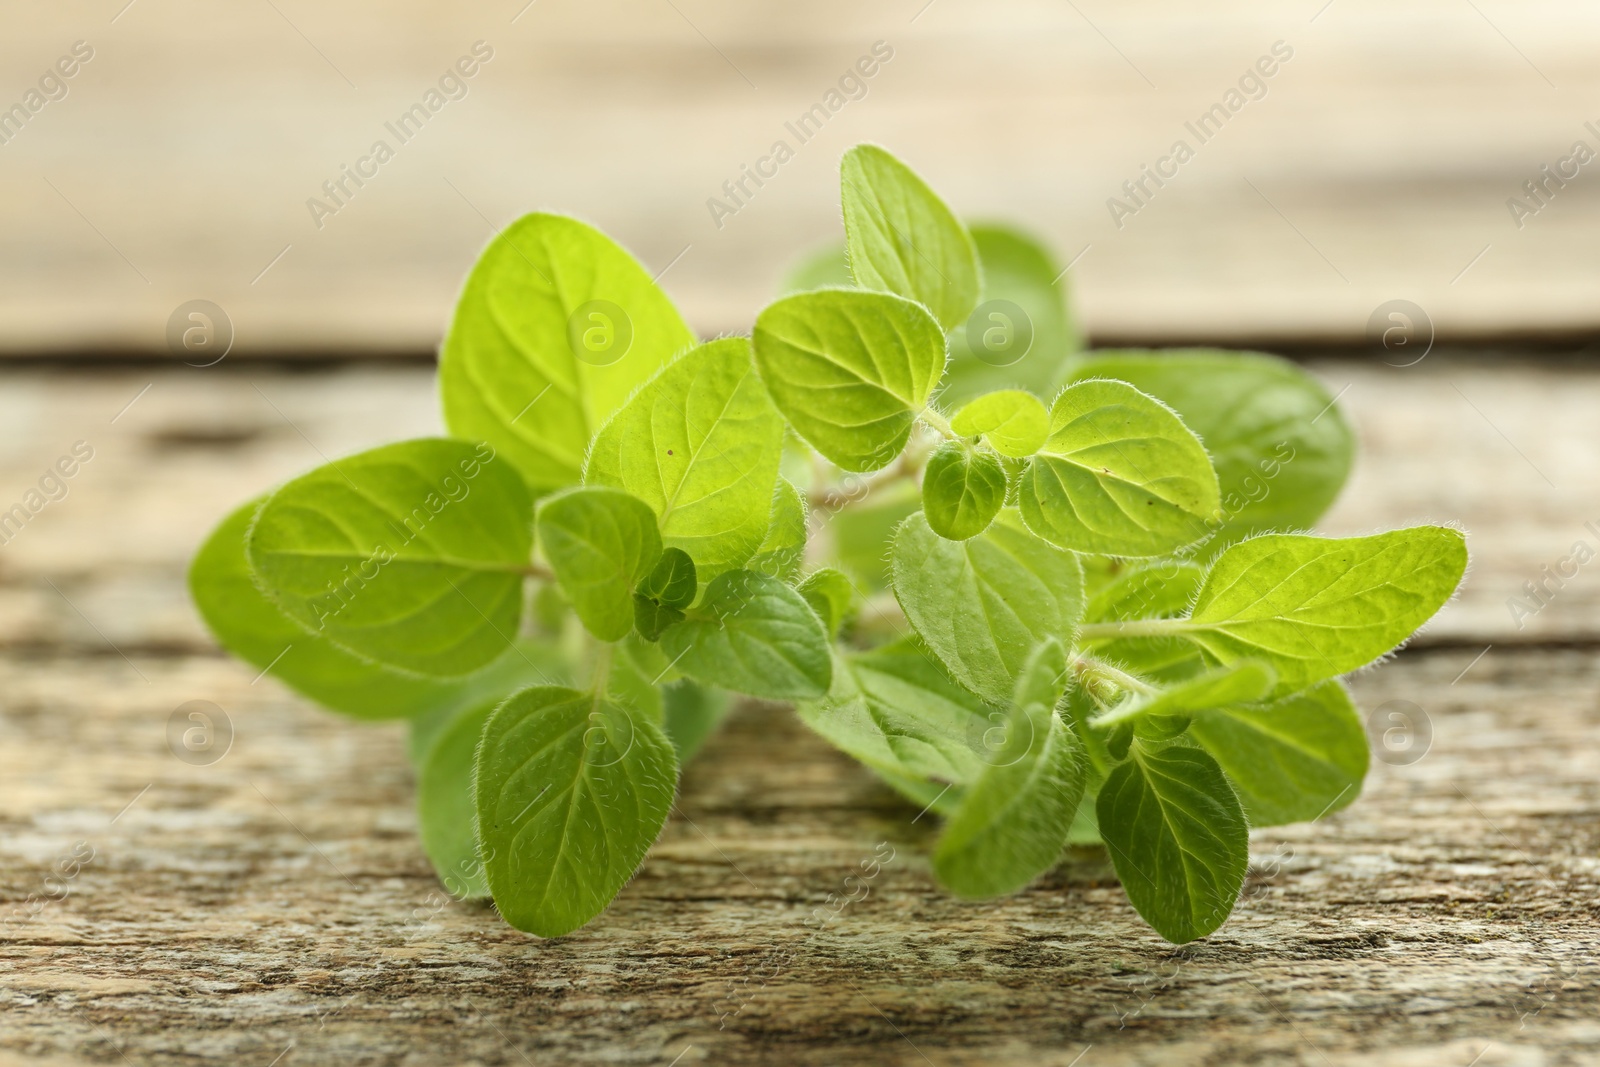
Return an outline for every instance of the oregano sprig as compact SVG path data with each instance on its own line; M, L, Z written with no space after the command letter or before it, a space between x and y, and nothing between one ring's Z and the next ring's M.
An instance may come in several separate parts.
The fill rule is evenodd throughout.
M740 695L791 702L805 723L910 799L948 819L930 866L950 891L974 899L1021 891L1058 861L1066 844L1103 843L1133 906L1162 937L1181 943L1213 932L1233 910L1248 863L1248 829L1317 818L1356 799L1367 769L1366 739L1341 677L1404 643L1452 595L1467 565L1463 535L1435 525L1342 540L1304 534L1336 497L1349 471L1354 440L1332 396L1298 366L1264 354L1208 350L1083 352L1049 252L1007 226L968 226L905 164L875 145L847 152L840 179L846 244L814 258L744 336L699 342L647 270L601 232L561 215L529 214L491 241L466 282L440 361L447 438L406 441L341 459L296 478L228 515L196 556L189 577L196 604L223 646L313 700L351 717L410 721L422 844L452 894L492 897L508 923L542 937L566 934L596 917L636 871L669 816L677 775Z

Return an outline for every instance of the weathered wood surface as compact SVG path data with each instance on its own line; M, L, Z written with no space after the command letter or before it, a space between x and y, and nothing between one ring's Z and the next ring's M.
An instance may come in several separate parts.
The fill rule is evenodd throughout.
M1442 354L1406 371L1330 361L1316 368L1337 389L1367 444L1358 475L1325 528L1345 533L1422 519L1459 518L1471 531L1474 568L1464 595L1399 659L1354 681L1364 708L1411 701L1431 723L1431 745L1411 764L1376 763L1364 798L1315 825L1254 834L1254 870L1234 919L1206 941L1175 951L1138 922L1100 856L1085 850L1027 892L999 903L964 905L933 885L924 851L936 828L777 708L746 708L687 770L674 817L638 877L599 920L570 937L543 943L515 933L482 907L445 903L412 834L412 783L398 726L363 727L321 713L216 652L189 616L180 585L184 560L210 523L238 500L320 458L435 426L430 378L422 370L7 372L0 381L0 483L8 503L78 439L96 448L66 496L0 549L0 904L17 918L0 928L0 1063L483 1063L1058 1064L1590 1064L1600 1055L1600 664L1596 659L1596 569L1585 568L1518 632L1503 601L1581 537L1600 500L1600 374L1570 366L1491 366ZM167 716L191 698L221 704L236 729L231 751L209 767L181 764L166 748ZM816 936L803 923L856 869L890 848L895 859ZM24 904L81 840L95 855L36 916Z
M0 108L10 107L78 39L96 55L0 152L0 349L18 353L110 347L161 350L168 314L184 300L211 298L234 318L240 351L428 350L437 340L466 267L496 227L531 209L568 211L593 220L638 251L704 332L745 328L794 256L838 231L836 160L852 142L873 139L905 154L965 214L1022 220L1046 234L1063 262L1077 257L1078 305L1098 337L1361 337L1372 309L1395 297L1418 301L1445 333L1594 329L1600 190L1590 163L1519 228L1506 203L1581 140L1598 149L1600 15L1584 0L1333 0L1276 3L1164 0L751 4L725 0L319 4L304 0L222 5L198 0L69 0L18 7L0 38ZM385 130L480 39L495 57L406 144ZM804 145L784 127L814 106L879 39L895 56ZM1185 130L1280 40L1295 53L1206 144ZM1106 204L1184 138L1197 154L1119 229ZM382 138L397 153L318 228L306 203ZM706 203L784 138L797 154L718 227Z

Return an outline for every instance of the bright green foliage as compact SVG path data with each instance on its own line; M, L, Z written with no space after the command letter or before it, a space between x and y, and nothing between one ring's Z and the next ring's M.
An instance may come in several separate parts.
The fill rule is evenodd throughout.
M749 342L738 337L705 344L682 355L642 388L599 432L591 449L584 481L625 490L649 504L658 518L662 542L692 554L704 580L750 561L767 536L782 445L783 425L751 363Z
M897 531L893 551L894 590L910 624L958 680L988 700L1003 703L1010 698L1017 678L1035 644L1051 638L1071 648L1084 604L1081 570L1074 555L1051 545L1026 530L1013 514L1004 514L981 535L960 543L940 538L921 514L911 516Z
M789 297L768 306L757 318L754 329L755 360L774 402L796 432L826 458L848 471L873 471L888 465L905 449L917 414L924 408L943 372L946 351L939 326L923 307L897 296L851 290L823 290Z
M1004 718L972 692L959 685L915 640L902 640L865 652L843 654L835 662L831 688L825 699L799 705L800 716L827 739L871 768L913 781L935 779L962 784L974 782L984 769L985 737L991 729L1004 724Z
M696 567L691 557L679 548L666 548L651 572L634 591L635 624L639 634L647 640L655 641L666 628L685 619L684 611L694 602L698 586Z
M522 572L529 559L531 498L519 476L489 449L443 439L423 439L381 447L315 470L280 487L264 501L246 535L246 555L258 585L283 612L305 629L362 658L405 670L437 676L464 676L502 655L517 632L521 611Z
M810 574L796 587L822 622L830 637L835 637L851 613L855 600L855 589L849 578L840 571L830 568L822 568Z
M1359 793L1370 762L1367 739L1354 704L1340 682L1331 680L1268 704L1228 704L1215 707L1196 717L1190 730L1192 738L1214 756L1235 783L1252 826L1271 826L1318 818L1351 803Z
M470 440L486 440L504 454L537 494L578 482L589 443L603 423L674 355L695 343L693 334L643 266L602 233L572 217L534 213L505 228L486 249L466 282L440 358L440 385L446 422L452 434Z
M483 730L473 786L488 883L500 913L514 927L547 938L573 931L598 915L629 879L660 832L672 803L678 767L673 748L656 723L600 696L562 687L533 687L511 697L497 708Z
M1129 758L1115 768L1102 787L1097 800L1098 825L1123 888L1141 915L1166 939L1180 945L1211 933L1228 917L1238 896L1248 864L1248 825L1236 794L1216 762L1201 750L1178 746L1152 749L1136 742Z
M787 581L793 578L798 571L804 555L808 537L806 505L799 492L792 483L780 478L772 496L770 520L764 539L746 565L747 569Z
M706 683L776 700L812 699L828 691L831 673L828 633L803 596L789 585L755 572L741 570L724 573L708 586L703 602L682 622L661 634L662 650L682 673Z
M468 280L441 359L441 389L451 438L403 442L329 463L232 512L204 544L189 571L196 606L223 646L308 697L353 717L409 719L422 845L452 895L491 896L508 923L540 936L562 936L596 917L632 876L671 812L676 774L744 696L795 702L800 718L929 818L947 820L931 861L944 886L974 900L1023 890L1058 862L1065 844L1104 846L1136 911L1166 939L1183 943L1213 932L1232 910L1245 874L1249 827L1322 819L1359 796L1369 759L1361 717L1337 677L1397 648L1453 595L1467 564L1463 535L1444 526L1333 540L1304 534L1340 491L1354 455L1350 429L1328 389L1297 366L1266 355L1203 350L1080 353L1062 271L1037 241L1005 226L966 227L902 162L870 145L851 151L841 168L846 245L813 258L743 336L698 343L643 266L592 227L555 215L528 215L492 241Z
M1464 535L1451 528L1424 526L1358 538L1328 539L1299 535L1262 535L1234 546L1217 557L1200 589L1190 619L1176 623L1183 635L1222 664L1249 658L1267 658L1279 675L1278 693L1289 693L1366 665L1398 645L1439 610L1456 589L1467 562Z
M1028 458L1042 447L1050 431L1050 417L1042 402L1032 394L1021 390L1001 390L977 397L960 410L951 421L952 430L957 434L974 437L981 436L987 444L1003 455L1015 458Z
M480 858L472 776L479 740L498 702L491 702L463 711L446 724L429 745L419 761L418 784L419 837L443 884L457 898L480 898L490 894Z
M542 502L538 515L539 546L564 594L589 632L604 641L619 641L632 630L634 621L634 590L654 569L663 551L654 513L640 499L614 489L584 487L566 490Z
M981 898L1015 892L1055 865L1063 849L1086 783L1080 741L1054 712L1068 681L1065 649L1050 638L1038 646L1019 678L1001 742L986 750L987 763L948 822L934 856L934 868L941 882L961 896Z
M1075 378L1115 378L1129 383L1172 407L1205 444L1217 472L1223 513L1210 542L1218 549L1257 531L1306 528L1315 522L1334 500L1348 475L1354 455L1354 437L1331 394L1315 379L1279 359L1261 354L1200 349L1159 352L1132 350L1099 353L1076 366Z
M1219 506L1218 481L1202 444L1171 409L1123 382L1097 380L1078 383L1059 394L1052 408L1049 436L1028 464L1020 484L1021 510L1030 528L1053 543L1075 551L1124 556L1152 556L1170 552L1203 538Z
M961 442L952 441L940 446L929 459L923 477L923 509L928 523L939 536L953 540L966 540L984 531L1004 504L1007 485L1006 474L999 460L993 453L974 449Z
M969 234L945 204L907 166L876 145L860 145L846 153L841 168L842 203L850 270L857 284L867 289L893 293L924 305L945 331L961 325L977 304L981 283L976 249Z

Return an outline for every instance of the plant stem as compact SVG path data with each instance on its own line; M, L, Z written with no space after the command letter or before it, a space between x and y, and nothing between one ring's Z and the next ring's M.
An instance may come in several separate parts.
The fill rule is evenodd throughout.
M1111 683L1120 689L1144 695L1155 694L1158 689L1136 676L1121 670L1090 655L1081 654L1074 659L1073 668L1078 674L1081 682L1097 680Z
M919 414L919 418L927 425L936 431L945 438L951 440L957 439L958 435L954 433L947 419L931 407L925 407Z
M612 663L614 644L607 642L597 642L595 658L591 673L591 685L596 703L603 699Z
M1174 636L1189 628L1187 619L1145 619L1083 624L1079 629L1079 638L1086 640L1093 640L1120 637L1147 637Z

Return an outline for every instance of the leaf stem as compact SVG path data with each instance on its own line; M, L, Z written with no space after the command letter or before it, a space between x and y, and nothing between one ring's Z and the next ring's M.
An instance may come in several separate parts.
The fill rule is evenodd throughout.
M1171 619L1144 619L1082 624L1078 632L1081 640L1095 640L1122 637L1147 637L1174 636L1189 628L1187 619L1175 618Z
M612 664L614 645L608 642L597 642L596 654L590 680L596 707L604 697Z
M555 575L550 569L542 565L530 562L519 570L524 576L536 578L546 581L555 581Z
M959 437L953 430L948 420L942 415L931 407L925 407L918 416L923 422L948 440L955 440Z
M1093 693L1095 681L1109 683L1120 689L1142 695L1150 695L1159 691L1157 687L1153 686L1134 675L1119 669L1095 657L1080 653L1074 660L1072 666L1081 683Z

